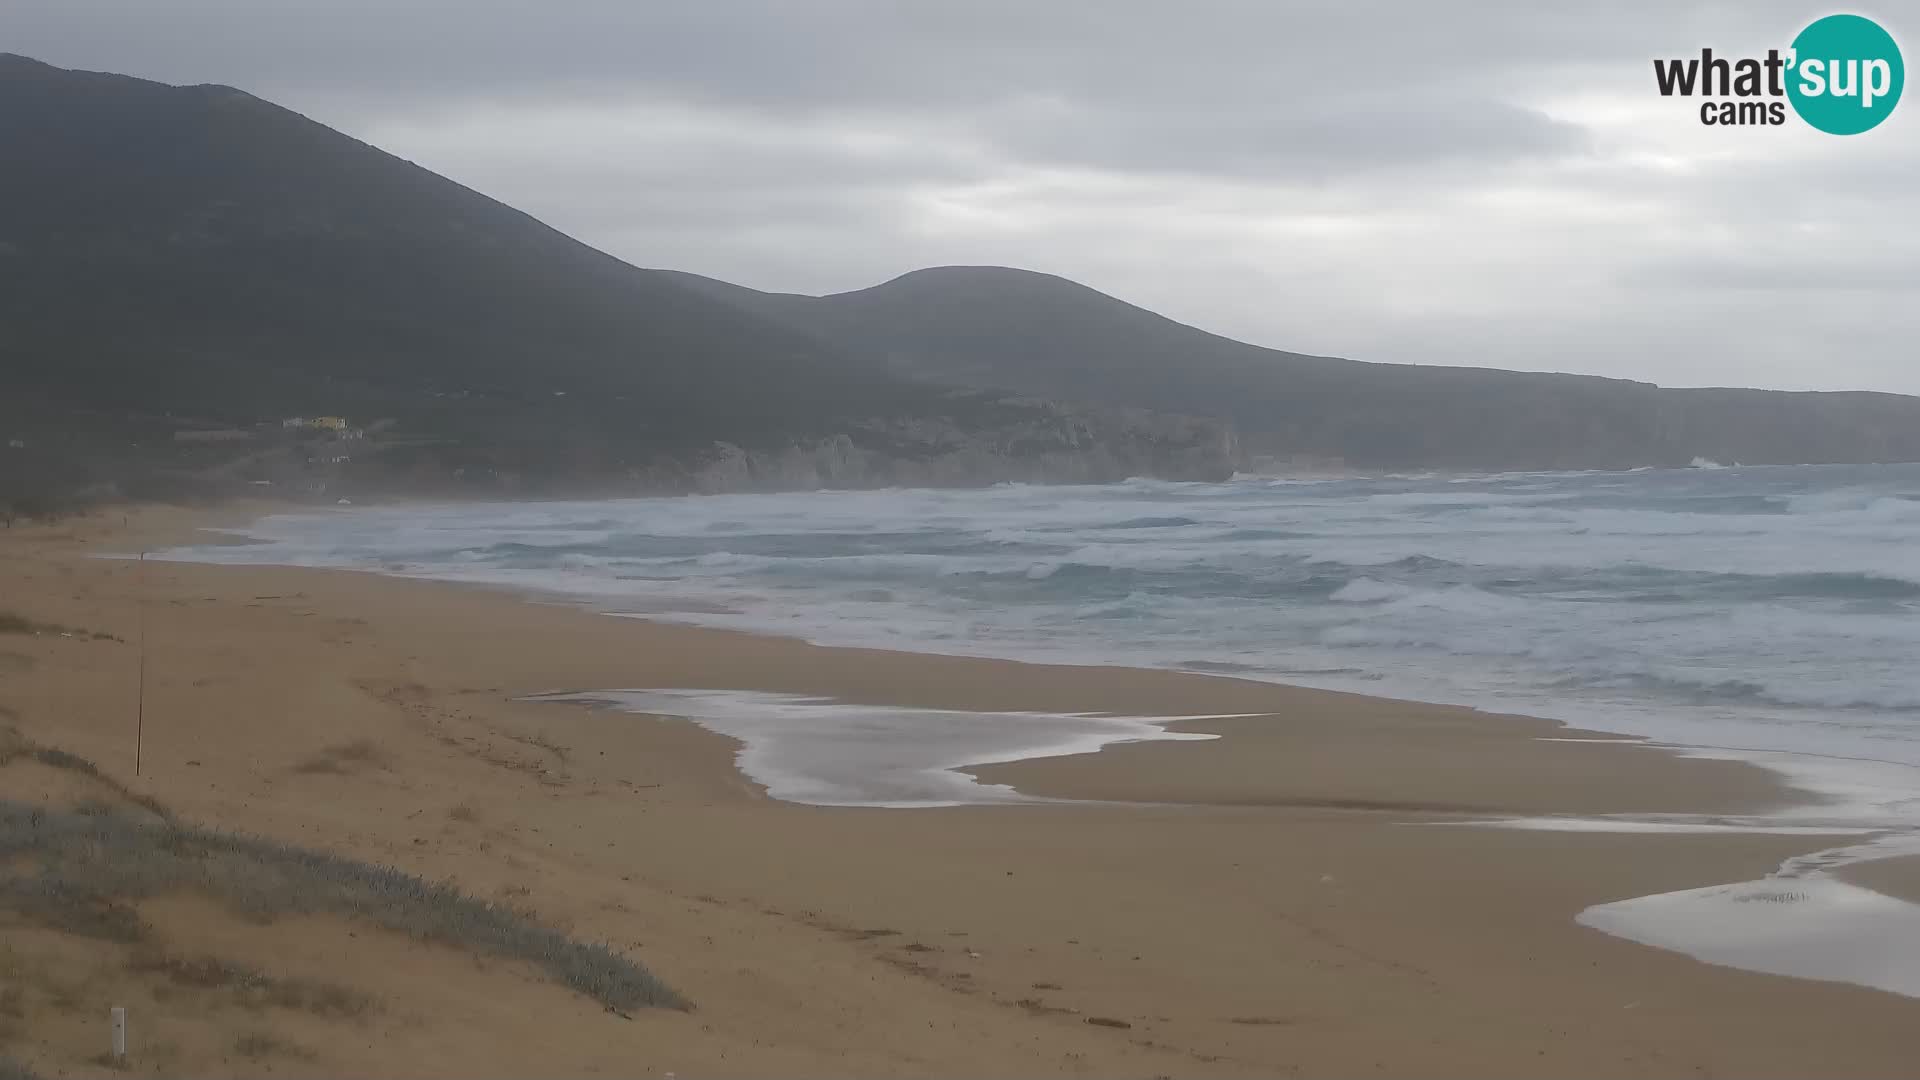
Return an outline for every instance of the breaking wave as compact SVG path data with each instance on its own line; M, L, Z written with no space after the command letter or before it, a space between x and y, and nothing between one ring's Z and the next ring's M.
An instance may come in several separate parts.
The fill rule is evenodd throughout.
M1533 712L1657 737L1828 752L1838 747L1920 760L1920 466L1735 467L1702 460L1692 469L1301 481L1247 476L1216 485L1138 480L1107 486L848 492L374 509L268 518L252 529L258 544L195 549L181 558L349 567L511 586L575 597L610 611L794 635L825 642L1057 661L1157 665Z

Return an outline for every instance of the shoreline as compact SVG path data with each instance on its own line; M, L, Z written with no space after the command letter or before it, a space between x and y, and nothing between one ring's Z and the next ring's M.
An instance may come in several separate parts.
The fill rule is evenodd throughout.
M1172 717L1156 724L1166 732L1206 734L1220 742L1205 765L1190 764L1180 771L1185 779L1164 778L1135 795L1117 791L1100 776L1108 770L1098 762L1069 763L1077 759L1109 755L1161 741L1117 739L1090 751L973 761L952 768L985 783L1003 783L1037 799L1204 804L1275 803L1271 790L1298 790L1301 776L1276 777L1274 784L1251 784L1233 771L1237 747L1248 739L1276 736L1272 712L1257 709L1263 688L1273 690L1295 708L1323 711L1309 730L1293 717L1288 736L1317 743L1321 752L1350 729L1355 711L1376 714L1382 707L1399 711L1403 721L1424 726L1421 753L1457 751L1461 735L1530 738L1596 745L1610 743L1629 750L1685 758L1689 749L1716 751L1724 748L1665 743L1650 737L1544 717L1484 710L1478 707L1315 687L1245 674L1093 662L1026 661L1002 656L829 644L765 631L703 626L640 610L612 609L609 601L488 581L466 581L347 567L302 567L265 563L266 568L347 574L479 590L523 602L543 604L726 641L780 642L834 656L873 657L884 663L926 658L936 664L1005 665L1047 673L1108 672L1135 683L1138 676L1217 680L1235 689L1227 699L1237 706L1220 711L1248 714L1194 718L1180 717L1165 689L1144 695L1145 707L1110 704L1096 709L1116 716L1145 711ZM1678 796L1661 775L1655 778L1660 797L1621 806L1596 801L1576 788L1559 790L1563 806L1535 796L1512 805L1415 797L1290 795L1283 803L1455 814L1650 814L1755 815L1822 800L1823 792L1795 787L1786 771L1735 755L1724 761L1764 774L1738 783L1737 793L1719 788ZM843 704L880 707L903 704L971 712L1056 713L1091 711L1051 694L1040 698L984 692L976 685L956 694L950 686L934 680L913 687L909 695L856 692L835 698ZM820 682L790 681L648 683L648 689L691 691L712 690L823 695ZM603 694L623 690L621 685L553 687L530 694L529 698ZM223 513L224 524L204 534L246 543L233 514ZM235 508L247 523L288 508ZM233 565L164 559L192 565ZM1577 774L1589 771L1583 764L1565 771ZM1191 745L1180 753L1192 757L1198 748ZM713 730L696 718L678 718ZM1405 776L1395 782L1404 791Z
M1889 829L1888 822L1863 822L1857 788L1818 773L1829 762L1909 770L1913 767L1876 759L1678 743L1551 718L1309 686L1243 674L1121 664L1024 661L1003 656L835 645L762 631L701 626L634 610L612 610L587 597L484 581L467 582L367 568L280 568L354 574L478 589L506 597L718 638L775 643L889 663L912 658L1033 670L1042 677L1093 671L1220 680L1256 695L1265 687L1287 696L1290 710L1315 711L1312 723L1274 711L1141 718L1161 734L1096 738L1092 747L1001 753L939 766L942 773L974 781L976 793L946 801L791 801L813 805L902 809L999 804L991 789L1004 789L1016 804L1101 803L1117 806L1254 806L1298 810L1396 813L1470 826L1633 833L1686 832L1844 837ZM1462 750L1479 757L1488 738L1502 744L1501 775L1526 774L1532 782L1527 791L1501 790L1492 801L1436 798L1409 776L1418 770L1383 760L1406 749L1397 742L1415 736L1421 766L1445 769ZM738 777L772 799L769 780L777 771L746 766L759 742L691 713L630 708L612 697L633 691L602 687L548 690L522 699L650 715L696 726L731 743ZM906 695L856 693L819 699L842 709L895 709L906 699L975 716L994 710L1035 722L1049 714L995 695L983 706L974 688L956 698L936 682L918 684ZM1899 854L1877 854L1848 863L1836 876L1867 883L1896 898L1920 903L1920 886L1907 887L1908 874L1870 869L1878 861L1902 862ZM1658 759L1734 767L1709 785L1702 774L1680 795L1659 769L1643 765L1650 753ZM1340 754L1340 744L1355 732L1355 712L1375 721L1383 709L1401 714L1394 745L1365 732L1357 761ZM1577 778L1629 773L1642 779L1634 800L1594 802ZM1560 744L1587 752L1605 745L1617 760L1604 764L1522 754L1518 745ZM651 686L668 693L770 695L794 692L790 683L753 682L724 688ZM1296 744L1313 744L1312 769L1341 777L1333 791L1275 763L1296 759ZM228 525L201 533L240 544L245 528ZM1212 741L1208 752L1192 744L1172 757L1155 743ZM1241 766L1255 761L1264 775L1252 779ZM250 524L262 515L252 506L242 511ZM1375 778L1356 792L1356 775Z
M1371 1068L1418 1075L1664 1075L1694 1067L1751 1075L1897 1075L1905 1066L1915 1002L1874 991L1720 968L1581 928L1574 917L1595 904L1753 878L1820 844L1810 836L1558 834L1484 828L1406 829L1402 823L1492 813L1753 813L1789 794L1771 772L1577 735L1559 723L1157 670L1067 667L847 649L595 614L500 593L367 573L150 562L145 566L90 558L131 534L193 528L193 513L158 512L125 530L100 519L0 536L7 605L39 619L116 635L120 642L1 636L0 723L83 757L189 820L396 865L523 905L589 939L616 942L701 1006L698 1013L611 1018L528 976L488 975L488 998L515 1016L426 1010L415 1023L473 1040L464 1072L635 1068L705 1075L1199 1074L1350 1073ZM525 702L530 693L642 685L777 690L872 704L1139 715L1258 712L1260 717L1181 722L1226 737L987 766L968 773L1070 801L898 811L810 806L769 799L735 769L736 743L693 724ZM453 1072L459 1064L398 1048L410 1037L381 1027L374 1037L323 1042L311 1071ZM140 606L150 635L145 767L135 779L128 740ZM413 991L371 964L365 977L396 1003ZM174 1071L237 1071L188 1054Z
M1565 787L1557 787L1558 805L1491 805L1405 798L1404 782L1395 782L1395 796L1300 793L1300 777L1276 778L1291 794L1281 799L1258 787L1249 792L1243 777L1225 778L1223 765L1244 760L1239 751L1251 736L1275 736L1275 713L1145 718L1160 735L1096 739L1092 747L1000 754L940 766L942 772L970 780L988 796L929 802L861 801L817 804L896 809L997 803L990 789L1003 789L1021 803L1098 802L1119 805L1260 805L1307 809L1370 811L1461 817L1463 824L1654 833L1663 830L1844 836L1868 830L1844 814L1821 833L1820 808L1848 804L1848 785L1808 783L1804 763L1812 758L1909 769L1894 762L1747 748L1665 742L1652 737L1545 717L1485 710L1475 706L1378 696L1231 672L1106 663L1036 662L989 654L946 653L833 644L757 630L706 627L631 608L615 611L592 598L484 581L466 582L358 568L325 568L329 570L484 589L527 602L550 603L599 615L723 635L784 641L815 649L981 661L1022 666L1172 674L1275 687L1294 694L1319 696L1320 707L1335 701L1431 710L1422 723L1459 713L1535 729L1525 738L1542 741L1614 745L1673 758L1730 763L1760 771L1774 782L1725 798L1718 792L1679 811L1664 803L1605 810L1584 804ZM1221 741L1208 763L1191 756L1175 780L1168 762L1153 754L1154 784L1142 790L1137 779L1117 789L1102 776L1120 749L1199 738ZM666 711L654 713L716 733L735 744L734 763L742 778L772 798L768 778L744 764L755 748L752 738L737 736L699 717ZM1851 863L1840 877L1889 884L1882 892L1920 904L1920 887L1907 888L1908 875L1867 869L1873 862L1902 859L1892 854ZM577 688L530 695L524 700L575 701L590 707L635 712L604 695L633 692L606 688ZM216 542L248 543L244 528L230 525L193 534L217 537ZM887 708L896 702L855 698L829 699L840 707ZM1323 728L1305 734L1323 752L1333 733ZM397 505L463 505L437 500L404 500ZM266 515L261 507L244 509L248 525ZM777 693L757 686L719 693ZM1443 737L1448 749L1457 749L1458 730ZM712 693L708 688L681 688L673 692ZM1693 823L1635 818L1692 818ZM1010 715L1037 718L1043 714L1021 710ZM1803 762L1798 769L1777 759Z
M1715 738L1716 732L1675 733L1651 728L1632 713L1613 715L1609 705L1534 702L1508 703L1454 699L1455 695L1421 697L1419 687L1376 688L1340 681L1299 681L1284 671L1269 674L1256 670L1214 670L1177 662L1158 663L1146 656L1117 660L1073 655L1034 660L1020 656L1008 646L972 651L942 651L941 644L912 641L897 643L821 638L771 625L731 626L699 618L700 613L739 614L735 609L674 601L648 601L568 587L477 577L343 565L307 568L369 573L396 579L477 587L527 601L560 605L598 614L709 633L730 633L793 641L822 649L863 651L882 654L974 659L1098 671L1154 671L1275 686L1289 692L1322 694L1367 701L1393 702L1410 707L1463 710L1480 716L1549 724L1554 730L1538 737L1620 742L1695 757L1741 760L1782 779L1785 802L1818 803L1835 795L1824 788L1793 785L1794 770L1775 767L1769 760L1784 757L1883 764L1920 771L1920 765L1861 755L1840 755L1789 746L1750 747ZM343 509L298 505L269 507L274 513L352 512L413 507L459 508L480 505L471 500L405 499ZM727 685L711 687L683 682L671 685L675 691L726 690L781 690L785 687ZM1168 733L1211 731L1203 726L1184 727L1177 722L1161 725ZM596 693L621 687L579 686L550 691ZM1699 812L1722 814L1738 810L1716 801ZM996 757L982 760L983 769L1018 763ZM883 705L895 700L848 698L848 704ZM1570 807L1568 813L1587 813L1590 807ZM1769 806L1783 805L1781 798L1768 798ZM1676 812L1664 807L1644 812ZM190 536L178 542L192 547ZM258 566L291 564L239 563ZM576 503L589 500L547 500Z
M1125 717L1109 708L1098 715L1150 724L1160 734L1095 738L1091 747L1003 753L941 765L940 772L971 780L990 795L931 802L812 802L817 805L892 809L996 804L989 790L1002 788L1021 804L1102 803L1118 806L1204 805L1399 813L1487 826L1634 833L1664 830L1837 837L1888 830L1888 822L1861 822L1857 789L1816 774L1828 761L1918 771L1911 766L1878 759L1680 743L1558 719L1304 685L1246 674L1127 664L1028 661L988 654L947 653L832 644L758 630L709 627L635 610L613 610L592 598L486 581L462 581L360 568L328 568L265 564L280 569L356 574L483 590L527 603L541 603L670 629L878 658L918 657L1070 672L1099 671L1224 680L1254 691L1267 686L1298 698L1289 705L1321 712L1312 726L1274 710L1197 716ZM1329 761L1327 750L1353 727L1349 706L1374 714L1383 708L1400 711L1418 727L1427 766L1462 750L1462 735L1577 745L1584 749L1607 745L1660 758L1731 766L1748 774L1678 795L1658 776L1659 798L1612 807L1592 802L1566 775L1627 772L1629 756L1598 769L1588 761L1559 774L1540 761L1502 762L1502 773L1525 772L1553 793L1553 802L1536 801L1536 793L1503 792L1493 801L1447 801L1409 792L1405 773L1388 769L1393 795L1353 792L1354 774L1377 771L1384 746L1370 740L1366 762ZM602 710L635 712L693 725L734 745L733 764L740 779L772 799L767 778L745 764L757 743L693 714L628 708L605 696L634 691L583 687L530 693L522 702L574 703ZM1273 771L1271 754L1244 754L1250 741L1314 742L1314 767L1343 773L1338 795L1319 791L1298 774ZM191 525L186 536L204 543L265 543L244 535L251 523L291 508L271 503L222 506L218 525ZM1837 876L1884 886L1883 893L1920 904L1920 886L1908 887L1909 874L1867 869L1880 860L1901 864L1904 856L1891 853L1850 862ZM670 693L790 694L789 684L755 683L724 688L651 686ZM1028 706L963 704L942 695L936 707L976 715L991 709L1026 720L1048 715ZM899 708L900 697L821 696L830 706L879 709ZM1190 747L1180 759L1166 759L1152 744L1201 739L1217 744L1203 757ZM1268 774L1252 785L1234 765L1260 760ZM388 505L463 505L442 500L402 500ZM1139 754L1142 767L1123 771L1113 762ZM923 709L927 684L912 693Z

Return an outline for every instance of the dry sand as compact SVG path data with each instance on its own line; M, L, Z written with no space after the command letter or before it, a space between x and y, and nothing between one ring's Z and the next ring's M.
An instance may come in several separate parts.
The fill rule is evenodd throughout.
M108 561L89 556L184 541L209 514L150 509L0 532L0 609L118 639L0 634L0 726L79 755L187 820L395 865L531 911L542 921L628 951L698 1005L621 1017L518 966L325 918L248 923L201 896L162 897L140 908L174 950L349 987L378 1005L350 1017L246 1006L139 971L124 951L0 915L0 1051L46 1075L103 1073L107 1006L130 1007L136 1070L214 1075L912 1075L1907 1076L1920 1002L1861 989L1719 969L1578 927L1573 915L1594 902L1756 877L1821 837L1561 834L1460 827L1458 814L1744 809L1788 797L1770 775L1742 764L1678 759L1646 747L1539 740L1577 734L1543 721L1184 674L891 654L614 619L494 592L337 572ZM1225 739L1145 744L978 770L1034 794L1103 801L923 810L826 809L771 801L732 767L733 743L685 722L514 700L544 691L649 686L760 689L949 708L1262 714L1190 725ZM72 804L76 780L21 762L0 770L0 797ZM135 688L142 635L147 651L144 752L134 776Z

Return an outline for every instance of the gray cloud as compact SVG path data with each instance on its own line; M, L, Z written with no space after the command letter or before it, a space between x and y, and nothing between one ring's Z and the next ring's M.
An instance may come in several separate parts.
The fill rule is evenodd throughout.
M1379 89L1338 95L1309 109L1296 109L1290 101L1276 107L1196 110L1158 106L1121 110L1091 105L1054 105L1012 110L982 122L984 137L1025 160L1121 170L1142 170L1273 179L1332 179L1354 170L1419 166L1451 162L1495 164L1512 158L1576 154L1585 146L1583 131L1534 111L1494 99L1454 93L1431 94L1412 100Z
M635 263L683 268L769 289L816 292L862 287L922 264L1009 263L1063 274L1175 317L1263 344L1372 359L1584 371L1664 382L1920 390L1910 350L1920 319L1903 300L1920 281L1919 141L1913 104L1869 135L1839 140L1800 128L1716 130L1699 125L1692 105L1653 93L1650 60L1711 47L1734 53L1781 45L1817 13L1797 4L1345 3L972 0L963 4L867 0L505 1L491 0L168 0L13 0L3 46L63 65L245 87L483 190ZM1920 26L1883 19L1909 43Z

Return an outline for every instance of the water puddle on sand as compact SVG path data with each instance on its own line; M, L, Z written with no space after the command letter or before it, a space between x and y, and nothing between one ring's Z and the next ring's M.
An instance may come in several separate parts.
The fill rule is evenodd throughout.
M1920 835L1898 832L1852 847L1831 849L1788 860L1778 871L1760 880L1667 893L1595 906L1578 915L1580 924L1635 941L1684 953L1706 962L1761 972L1860 985L1920 998L1920 906L1832 877L1831 868L1883 858L1920 855Z
M1554 831L1864 836L1868 839L1792 857L1761 879L1652 895L1592 906L1576 917L1580 924L1635 942L1679 952L1708 963L1765 973L1848 983L1920 998L1920 905L1836 878L1841 868L1887 859L1920 856L1920 768L1896 763L1755 751L1670 747L1685 756L1748 761L1781 774L1792 787L1811 796L1809 801L1762 815L1730 817L1672 815L1526 818L1472 823L1487 827Z
M1920 768L1888 763L1694 747L1667 747L1686 756L1750 761L1781 774L1808 802L1753 816L1640 815L1520 818L1444 825L1562 831L1709 834L1750 833L1865 838L1795 857L1761 879L1639 897L1590 907L1576 918L1581 924L1628 940L1685 954L1709 963L1765 973L1850 983L1920 998L1920 906L1835 878L1838 868L1883 859L1920 855ZM1092 752L1125 741L1212 739L1212 734L1168 731L1168 723L1243 714L1156 716L967 711L849 704L831 698L764 692L697 689L625 689L538 695L526 700L588 704L632 713L681 717L739 741L737 767L777 799L814 805L902 808L1048 802L1003 785L985 784L959 770L976 765Z
M628 689L538 695L527 700L599 705L627 712L680 717L742 742L736 758L738 768L777 799L814 805L908 808L1049 801L1024 795L1005 785L983 784L960 770L971 766L1095 752L1111 744L1137 741L1214 739L1213 734L1169 731L1165 725L1182 720L1217 719L1225 715L1159 716L968 711L850 704L830 698L765 692L697 689Z

